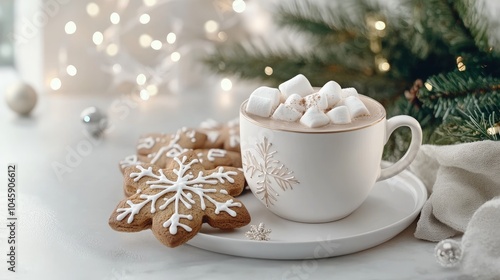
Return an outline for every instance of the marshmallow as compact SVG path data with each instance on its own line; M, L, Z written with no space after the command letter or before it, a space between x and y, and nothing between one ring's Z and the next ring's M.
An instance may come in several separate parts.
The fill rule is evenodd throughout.
M337 104L341 99L342 90L339 84L334 81L328 81L319 91L320 94L325 94L327 98L328 102L328 108L330 108Z
M348 87L350 88L345 88L341 89L341 96L342 98L346 98L350 96L354 96L357 97L359 95L356 89L352 87Z
M253 91L251 95L252 96L258 96L271 99L273 108L279 107L278 106L280 102L281 94L279 90L277 88L273 88L265 86L261 86Z
M285 121L290 122L294 122L298 120L302 115L303 114L292 107L288 105L282 104L279 105L279 106L274 112L272 116L273 119Z
M349 110L346 106L339 106L332 109L328 112L326 114L329 118L333 124L344 124L351 123L351 116Z
M320 110L324 110L328 108L328 102L326 94L322 93L314 93L304 97L306 104L306 108L309 108L314 106L319 108Z
M347 107L349 110L351 117L354 118L364 115L370 115L370 114L364 103L357 97L353 96L350 96L344 99L344 103Z
M271 116L273 108L273 102L271 99L255 95L251 95L247 103L246 110L247 113L250 113L259 116L263 117L267 117Z
M312 106L314 107L309 108L301 118L300 121L303 125L313 128L323 126L329 123L330 121L329 117L318 108L316 106Z
M299 74L294 77L282 83L278 87L285 99L289 97L289 96L293 94L297 94L303 97L310 94L314 92L314 90L310 83L304 75L300 74Z
M284 104L289 106L302 113L304 113L306 109L305 105L305 101L300 95L296 94L292 94L285 100Z

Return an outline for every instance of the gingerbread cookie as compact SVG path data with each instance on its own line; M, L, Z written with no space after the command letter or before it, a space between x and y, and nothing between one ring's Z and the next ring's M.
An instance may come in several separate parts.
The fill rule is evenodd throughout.
M211 119L208 119L200 124L199 130L209 136L205 144L205 148L222 148L229 151L233 151L240 152L240 142L239 119L235 119L228 122L224 124Z
M172 134L160 133L148 133L150 134L143 135L140 137L137 143L136 149L138 154L150 154L155 152L159 150L161 147L169 144L173 135ZM176 134L179 132L178 130Z
M200 159L200 163L207 169L211 169L217 166L223 166L242 167L241 156L239 152L232 151L228 151L223 149L217 149L195 149L197 155ZM131 156L125 158L124 160L120 161L120 166L127 166L134 165L138 163L150 163L150 157L139 155L135 157ZM162 168L167 167L174 158L167 155L159 162L157 162L154 164ZM183 149L183 153L184 152L190 151L194 149Z
M204 168L207 169L212 169L218 166L242 167L242 163L241 154L237 152L220 149L198 149L194 150Z
M125 168L125 184L135 186L137 193L120 202L109 219L109 225L117 231L134 232L150 228L158 240L167 246L174 247L181 245L196 235L204 221L214 228L229 229L241 227L250 223L250 216L244 205L238 200L232 197L241 193L244 187L244 175L238 168L228 167L220 167L210 170L204 169L194 151L190 151L174 158L168 168L161 169L154 165L146 164Z
M174 134L166 134L152 133L142 137L139 139L137 147L137 156L129 156L120 162L120 168L123 174L123 169L128 166L134 165L138 163L149 163L154 164L164 169L170 162L172 158L192 149L198 149L203 148L207 139L207 135L196 130L183 127Z
M206 169L213 169L220 166L242 167L242 162L240 153L221 149L198 149L194 151L199 159L200 164ZM135 166L144 164L148 162L149 158L144 156L130 155L120 162L120 167L123 173L125 168L131 166ZM136 193L136 189L134 185L130 185L124 184L124 192L126 196L130 196ZM173 161L173 158L166 158L167 165ZM190 148L189 151L193 151ZM161 166L157 166L161 168Z
M121 171L123 175L124 169L130 166L134 166L139 165L144 163L146 162L140 161L138 156L134 154L135 155L129 155L119 162L120 171Z

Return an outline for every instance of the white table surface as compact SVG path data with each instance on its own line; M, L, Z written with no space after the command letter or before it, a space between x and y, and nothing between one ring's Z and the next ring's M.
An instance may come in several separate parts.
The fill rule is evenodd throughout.
M0 216L3 220L0 227L0 279L293 279L468 279L456 269L444 269L436 263L433 253L435 244L415 239L413 235L415 223L393 239L379 246L354 254L326 259L302 261L285 261L250 259L218 254L185 245L175 249L166 248L157 241L149 231L127 234L115 232L107 225L108 216L122 197L122 177L116 165L121 158L133 152L137 136L150 132L171 132L182 126L194 127L207 118L223 121L237 117L239 104L250 94L248 84L227 93L204 89L193 90L175 95L158 96L147 102L137 102L123 97L94 94L85 96L67 94L41 95L37 107L30 118L19 117L7 108L3 98L0 99L0 199ZM17 273L7 272L6 256L7 250L5 222L6 169L9 162L18 164L18 192ZM82 109L94 105L107 111L113 128L102 140L92 142L84 135L80 115ZM55 161L65 165L68 155L84 143L91 143L92 150L59 179L51 166ZM0 95L3 95L3 87L11 77L0 71Z

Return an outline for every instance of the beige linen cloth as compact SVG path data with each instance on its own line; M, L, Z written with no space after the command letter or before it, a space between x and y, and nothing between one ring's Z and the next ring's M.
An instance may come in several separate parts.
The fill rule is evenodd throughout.
M428 189L430 196L423 208L417 226L415 237L431 241L439 241L463 233L462 242L462 248L464 252L462 263L462 270L467 274L485 279L500 279L500 142L489 141L443 146L423 145L414 161L409 169L422 180Z

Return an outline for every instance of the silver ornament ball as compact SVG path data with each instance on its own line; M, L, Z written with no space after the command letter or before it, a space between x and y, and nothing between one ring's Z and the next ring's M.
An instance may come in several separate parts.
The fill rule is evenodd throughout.
M444 267L453 267L457 265L461 261L462 257L462 252L461 243L457 241L450 239L446 239L439 242L436 246L434 252L435 252L435 256L438 262Z
M9 107L15 112L21 115L28 115L32 111L35 106L37 102L37 94L33 87L26 83L21 81L17 81L6 88L5 97L6 102Z
M87 131L93 136L100 136L104 131L107 127L108 124L106 115L101 112L97 107L88 107L82 111L81 115L81 119Z

